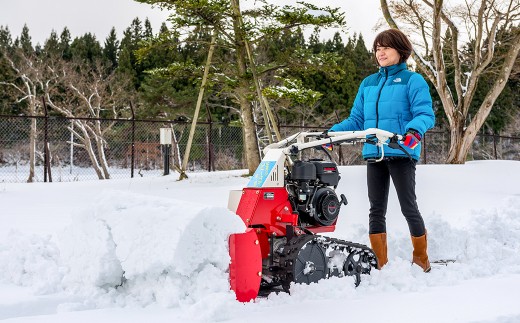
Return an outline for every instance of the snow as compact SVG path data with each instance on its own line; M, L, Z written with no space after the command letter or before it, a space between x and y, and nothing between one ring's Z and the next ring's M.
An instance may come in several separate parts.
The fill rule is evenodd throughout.
M63 183L1 183L0 193L0 320L7 322L231 322L264 322L270 320L308 322L322 321L383 322L519 322L520 318L517 292L520 286L520 161L475 161L460 165L419 165L417 169L417 192L419 206L427 224L430 259L456 259L447 266L436 266L428 275L410 264L411 244L406 223L400 211L395 191L390 191L388 214L389 263L380 271L374 270L370 276L363 276L360 286L355 288L353 278L333 278L309 285L292 285L291 295L283 293L244 304L235 301L233 292L229 290L227 238L230 233L244 231L244 225L239 218L226 209L229 191L244 187L249 179L240 171L189 174L190 179L178 182L178 174L133 179ZM342 179L337 190L347 196L350 203L342 208L336 232L328 235L368 245L367 220L368 201L365 182L366 166L339 167Z

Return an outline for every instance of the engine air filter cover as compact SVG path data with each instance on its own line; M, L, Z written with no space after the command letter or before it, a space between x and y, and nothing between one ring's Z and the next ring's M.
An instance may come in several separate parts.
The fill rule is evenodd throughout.
M320 182L328 186L337 186L340 178L339 173L337 166L334 162L327 161L323 161L311 161L315 165L316 171L316 175Z
M316 169L315 165L311 162L301 161L296 161L293 166L292 168L292 172L291 177L293 180L300 181L308 181L315 180L316 178Z

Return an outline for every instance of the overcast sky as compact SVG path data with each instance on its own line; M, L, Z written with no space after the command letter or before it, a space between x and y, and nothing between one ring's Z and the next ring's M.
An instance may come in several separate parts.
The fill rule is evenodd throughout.
M154 32L157 32L161 23L166 20L167 13L156 8L130 0L0 0L0 25L9 27L13 39L19 36L25 22L29 28L33 43L43 43L54 29L59 35L66 25L69 29L73 38L89 32L94 33L101 42L105 40L111 28L115 27L120 39L123 32L135 17L139 17L143 21L148 17L151 21ZM348 35L343 34L344 38L350 36L354 33L362 33L369 48L375 34L372 29L382 15L379 5L379 0L312 0L308 2L323 6L340 7L346 12ZM271 1L285 4L297 2L292 0L271 0ZM242 0L243 5L253 4L255 0ZM327 33L323 37L330 37Z

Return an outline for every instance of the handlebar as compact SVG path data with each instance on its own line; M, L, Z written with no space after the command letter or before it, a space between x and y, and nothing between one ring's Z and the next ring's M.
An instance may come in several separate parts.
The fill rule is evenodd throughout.
M287 154L294 154L306 149L320 146L326 144L330 144L346 142L366 142L367 140L375 140L374 144L379 145L385 144L389 139L394 138L396 142L402 140L402 136L385 130L374 128L370 128L362 131L329 132L326 138L305 142L305 138L319 138L323 136L323 132L302 132L294 134L276 143L271 144L265 147L263 151L265 153L269 150L275 148L281 148L286 147L283 151ZM290 143L296 139L296 143L290 144Z
M321 132L300 132L292 135L276 143L270 144L263 149L264 155L269 150L275 148L284 148L283 151L285 155L294 155L306 149L317 147L327 144L339 144L347 142L355 143L356 142L366 142L380 146L387 145L392 148L404 150L408 154L401 146L399 142L403 140L403 136L391 132L376 128L371 128L361 131L353 131L329 132L325 134ZM305 138L322 138L316 140L305 142ZM384 155L384 149L381 158L375 161L383 160ZM296 143L290 143L296 140Z

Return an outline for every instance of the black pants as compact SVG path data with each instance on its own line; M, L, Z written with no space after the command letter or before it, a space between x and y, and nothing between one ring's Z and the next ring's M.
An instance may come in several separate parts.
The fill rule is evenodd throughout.
M369 234L386 232L386 213L387 209L390 179L391 178L396 190L402 212L405 217L409 227L410 234L417 237L425 234L425 228L424 221L419 211L416 200L415 187L415 181L416 161L408 158L395 158L367 164L367 173L368 195L370 203L369 226Z

